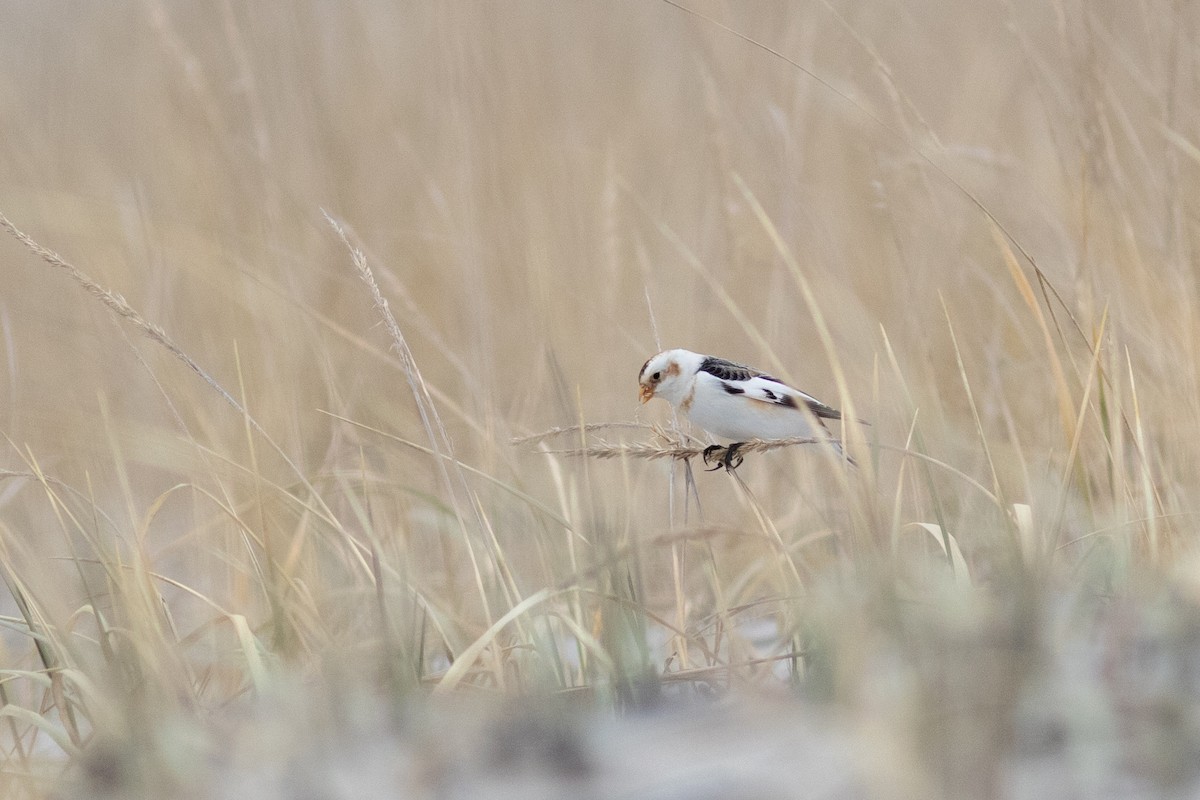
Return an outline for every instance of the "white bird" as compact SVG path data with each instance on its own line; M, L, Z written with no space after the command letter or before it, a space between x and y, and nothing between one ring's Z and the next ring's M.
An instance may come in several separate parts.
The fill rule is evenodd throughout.
M844 455L840 443L831 437L822 420L843 418L839 411L761 371L726 360L681 349L672 349L650 358L642 367L639 378L641 403L657 397L667 400L699 427L716 436L733 440L717 464L731 470L742 462L735 450L749 439L827 438L839 455ZM705 464L720 447L714 445L704 451Z

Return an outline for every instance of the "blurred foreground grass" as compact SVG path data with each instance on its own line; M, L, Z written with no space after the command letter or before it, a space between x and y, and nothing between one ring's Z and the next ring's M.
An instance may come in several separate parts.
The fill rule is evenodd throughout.
M0 569L6 584L0 640L0 792L7 797L1113 797L1194 796L1200 783L1200 586L1194 530L1200 493L1200 302L1196 266L1200 190L1199 11L1188 3L695 3L703 18L664 3L347 4L302 6L43 3L7 12L0 34L0 209L14 227L0 242L0 434ZM581 458L553 451L665 442L666 409L636 405L636 368L662 347L683 346L757 364L872 423L845 430L861 469L845 472L808 447L750 455L735 479L668 460ZM512 442L557 427L565 431L534 444Z

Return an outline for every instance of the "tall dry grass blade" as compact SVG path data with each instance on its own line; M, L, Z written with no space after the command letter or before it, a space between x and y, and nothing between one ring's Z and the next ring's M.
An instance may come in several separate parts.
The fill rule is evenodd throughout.
M643 294L647 310L648 320L651 327L651 331L655 342L656 352L663 352L663 346L657 322L657 318L654 312L653 306L648 285L643 287Z
M508 493L549 518L569 532L578 536L586 543L586 539L575 530L575 526L564 516L522 490L484 471L456 459L447 454L440 454L440 457L454 461L456 467L480 478ZM431 456L438 457L438 453L432 449L382 430L331 412L320 410L317 411L345 423ZM566 429L555 429L554 431L514 441L514 443L537 443L544 439L562 432ZM603 428L611 426L599 425L588 428Z
M362 250L351 243L343 225L323 210L326 220L349 252L353 263L361 279L367 287L373 303L387 330L392 343L392 351L399 359L431 447L440 455L443 451L453 458L453 447L410 348L394 317L391 313L387 299L382 294ZM453 495L454 486L444 463L438 458L438 468L447 491Z
M925 118L919 108L906 93L901 90L895 79L894 73L873 43L866 38L829 0L820 0L821 5L825 8L871 59L894 103L907 111L921 126L921 135L928 137L936 150L943 150L943 144L935 129ZM913 141L914 137L906 130L903 141Z
M741 177L735 173L733 179L759 223L770 239L777 253L783 261L802 296L817 333L838 390L843 417L843 432L847 445L864 441L861 431L861 425L843 368L833 338L812 288L798 262L769 215ZM843 492L848 496L850 492L849 470L837 470L835 474ZM856 512L864 512L873 516L879 509L872 503L858 503L853 506ZM873 466L869 463L864 465L867 485L874 484ZM878 530L878 518L867 521L871 529ZM829 452L829 457L834 457L837 453ZM850 446L844 450L848 454Z
M1049 550L1051 554L1056 551L1060 538L1062 522L1065 516L1068 497L1068 489L1071 484L1070 476L1073 470L1081 474L1081 480L1085 480L1082 467L1075 464L1083 436L1083 428L1087 420L1086 414L1090 401L1092 389L1096 384L1101 360L1102 350L1098 345L1094 349L1078 410L1076 427L1069 442L1069 451L1063 467L1063 474L1060 480L1060 490L1054 518L1050 529L1051 533ZM1108 318L1108 309L1106 305L1102 315L1097 341L1101 340Z
M1055 299L1069 317L1081 339L1086 340L1083 329L1057 290L1048 280L1034 257L982 201L944 168L938 164L928 152L861 103L813 71L775 49L702 13L673 0L660 0L665 3L700 19L783 61L811 78L826 89L847 102L880 129L902 144L922 161L934 170L991 221L1034 269L1048 304L1051 296Z
M515 605L497 620L479 637L459 653L457 657L433 689L434 694L444 694L453 690L466 676L469 670L473 668L480 657L488 647L494 644L499 633L510 623L544 602L562 594L575 591L574 587L563 589L544 588L527 597Z
M890 337L882 324L880 330L885 350L893 373L898 381L905 400L907 412L912 420L910 435L919 453L924 454L928 451L923 434L917 423L918 409L907 380L902 370ZM931 457L922 457L919 461L923 482L932 504L935 518L941 530L949 530L944 504L930 468ZM913 444L906 442L905 451L911 450ZM898 527L893 527L893 536L898 531Z
M251 685L258 694L267 690L272 684L270 680L270 673L266 665L265 655L267 651L252 632L244 615L238 614L233 614L228 619L234 630L240 649L244 656Z
M1008 505L1004 498L1003 490L975 399L949 312L944 296L939 291L939 297L954 351L960 379L965 390L978 438L986 459L991 476L994 494L998 501L1003 518L1009 521L1011 529L1011 520L1006 510ZM950 540L946 537L945 544L946 552L950 553ZM1011 541L1017 543L1017 537L1013 536ZM943 534L948 537L948 531L943 530ZM953 570L953 560L950 563Z
M77 758L81 752L80 748L73 744L67 731L56 725L44 716L24 707L12 705L6 705L0 709L0 717L10 717L25 723L47 735L71 758Z
M494 618L480 565L459 499L460 489L470 500L470 506L475 517L476 531L483 536L489 528L479 513L477 502L462 470L456 467L457 482L452 480L445 455L451 463L457 465L449 435L442 422L419 368L403 334L380 290L362 250L351 243L343 225L323 210L324 217L350 253L352 261L365 285L392 341L392 348L399 359L431 447L435 453L435 463L467 548L485 617L490 623ZM502 579L500 583L510 605L516 602L519 593L508 569L502 551L492 538L492 554L494 562Z
M898 465L896 477L891 519L891 541L893 557L897 553L897 549L901 525L904 491L907 478L908 461L904 460ZM910 423L905 443L905 449L911 448L917 424L917 415L913 414L912 422ZM943 531L945 526L939 526Z
M791 552L785 544L777 527L763 508L748 485L736 471L727 472L732 478L743 499L751 509L760 528L770 541L776 545L778 551L787 567L787 571L795 585L796 594L802 596L805 591L805 585L802 577L792 557Z
M755 323L751 315L746 312L695 252L669 225L653 214L649 205L628 182L622 182L622 187L632 198L647 219L651 219L657 230L682 257L684 261L704 282L708 288L761 352L768 358L775 372L785 378L789 377L785 366L776 354L774 349Z
M71 554L70 558L78 569L83 560L75 550L72 533L82 536L99 556L104 556L104 569L109 586L115 591L121 584L116 564L120 564L120 547L108 549L97 538L90 535L87 527L62 499L30 449L26 448L22 456L45 494L51 510ZM24 609L32 611L37 625L30 628L31 633L37 632L38 652L48 670L75 666L75 653L68 647L69 638L62 637L55 626L48 621L39 603L31 602L30 590L13 570L14 562L5 544L0 554L0 559L13 583L19 588L25 604ZM41 645L41 637L45 638L46 646ZM102 632L106 626L100 625ZM52 663L45 662L48 657ZM93 500L91 507L96 508ZM89 585L85 579L83 585Z
M162 328L150 322L128 304L120 294L106 289L56 253L41 245L14 225L1 211L0 225L47 264L66 273L89 294L97 299L119 319L127 322L149 339L164 348L197 376L240 414L247 415L248 421L288 466L332 521L336 519L297 464L254 418L249 416L240 403L204 369L168 336Z
M951 568L951 574L956 584L963 588L969 588L973 585L967 563L954 537L933 523L917 522L910 522L901 529L913 529L922 530L930 536L940 547L945 548L949 545L950 549L944 551L944 556Z
M163 347L197 375L235 409L242 411L240 404L210 375L172 340L161 327L149 322L130 306L120 294L106 289L56 253L44 247L15 226L4 214L0 211L0 225L46 263L65 272L88 293L105 305L111 312L132 325L145 336Z
M1160 534L1158 524L1158 518L1163 505L1155 482L1148 463L1144 455L1146 451L1146 439L1139 397L1130 354L1127 347L1125 353L1129 378L1131 400L1133 407L1133 424L1136 446L1139 453L1138 470L1143 506L1143 513L1147 527L1147 545L1152 565L1160 564Z
M30 752L23 739L22 732L13 718L9 717L7 721L7 728L12 748L18 767L26 773L30 772L29 756ZM2 679L4 673L0 671L0 708L14 703L8 691L7 683Z
M1172 128L1162 121L1158 121L1154 124L1162 134L1166 140L1195 163L1200 165L1200 148L1194 143L1182 134Z
M625 429L649 431L660 434L665 440L673 437L658 426L644 423L588 423L581 428L577 426L567 426L555 427L539 433L526 436L513 438L510 444L517 445L539 444L548 439L567 434L590 433L603 430L614 430ZM682 438L686 435L681 431L673 431L677 438Z
M253 274L246 277L314 321L318 325L364 354L389 366L395 366L396 360L389 354L391 350L379 347L375 343L316 307L288 293L286 289L268 280L263 275ZM389 274L384 281L398 293L404 306L404 317L414 319L414 328L428 339L441 356L464 377L470 375L470 370L450 348L433 326L432 321L419 309L403 284ZM426 383L426 387L433 399L454 418L480 435L486 435L487 429L474 414L469 413L456 399L437 386Z
M1055 386L1060 419L1064 437L1069 437L1076 427L1076 423L1073 398L1066 382L1064 370L1040 304L1034 293L1006 239L1002 237L999 231L993 226L993 237L1000 250L1013 282L1022 298L1034 317L1043 338L1043 342L1050 364Z
M661 0L661 1L720 29L756 47L785 62L810 77L832 93L846 101L873 121L883 129L890 132L902 141L907 141L880 118L859 102L813 71L768 45L734 29L711 17L673 0Z
M1025 503L1013 503L1012 510L1014 523L1018 533L1018 542L1020 546L1023 563L1028 567L1033 567L1041 556L1041 548L1037 539L1037 530L1033 521L1032 507Z
M999 246L1013 281L1026 304L1033 313L1040 329L1055 381L1056 397L1063 435L1069 445L1078 423L1075 417L1076 411L1061 360L1042 311L1042 304L1038 302L1031 287L1008 244L1011 240L1005 232L994 227L993 232L995 240ZM1100 342L1083 336L1082 330L1076 322L1076 329L1087 346L1093 362ZM1108 372L1101 369L1099 376L1101 383L1100 389L1116 394ZM1143 470L1146 465L1146 455L1141 443L1134 434L1135 450ZM1042 288L1043 300L1049 306L1046 291L1048 286L1053 289L1035 265L1035 272ZM1128 418L1124 409L1119 409L1118 416L1126 431L1133 434L1134 425ZM1159 505L1158 513L1149 515L1153 519L1165 510L1155 488L1155 497ZM1059 341L1066 341L1055 317L1054 322ZM1062 303L1055 291L1054 296Z
M776 252L784 262L805 303L805 307L811 317L843 402L850 401L848 386L832 336L810 284L788 246L767 212L739 174L734 173L733 180L760 225L771 241ZM846 405L845 417L855 417L852 405Z
M94 496L78 493L70 486L45 475L31 451L20 455L32 469L27 475L41 484L57 520L70 555L64 559L71 563L88 600L88 607L97 608L98 604L92 581L88 580L83 569L85 559L79 555L67 521L98 554L110 553L99 541L100 522L104 521L115 530L115 525L98 506ZM60 675L75 659L62 649L70 640L56 637L46 621L45 615L28 595L25 581L20 577L15 558L10 551L7 540L12 541L12 532L0 525L0 575L10 592L25 623L25 632L30 636L41 663L48 673ZM92 532L66 507L55 488L66 490L92 510ZM121 551L119 547L111 549L112 555L99 560L110 592L115 593L120 585L118 566ZM101 614L95 613L98 641L103 658L110 664L116 662L110 639L111 628ZM64 703L60 684L56 682L54 700L73 737L78 729L74 704ZM96 725L96 709L85 705L90 721ZM73 618L62 626L69 631L73 628ZM87 484L91 490L90 474Z
M5 545L0 542L0 576L12 596L27 630L31 637L43 668L49 671L55 669L59 663L59 658L51 647L50 641L41 633L44 629L43 621L35 613L33 605L27 596L25 588L11 562L10 556Z
M688 605L684 585L685 562L686 550L682 544L674 541L671 545L671 574L673 594L675 605L675 627L681 631L686 631L688 627ZM671 646L682 668L686 669L690 667L690 660L688 642L688 636L680 634L674 637Z

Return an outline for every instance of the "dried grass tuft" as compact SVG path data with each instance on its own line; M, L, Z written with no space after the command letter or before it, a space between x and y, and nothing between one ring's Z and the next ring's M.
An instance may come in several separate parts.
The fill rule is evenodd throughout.
M600 459L629 458L652 460L667 459L686 460L703 455L709 446L701 444L693 444L696 440L692 437L681 438L673 435L656 426L605 423L555 428L526 437L512 439L512 445L539 445L556 436L573 433L589 433L599 430L627 427L644 428L655 431L662 438L663 442L616 443L600 440L580 448L552 449L542 448L542 452L551 455L565 455ZM766 440L753 439L739 444L738 454L759 453L792 446L823 443L837 440L808 437L797 437L788 439ZM714 454L722 454L728 449L722 446Z

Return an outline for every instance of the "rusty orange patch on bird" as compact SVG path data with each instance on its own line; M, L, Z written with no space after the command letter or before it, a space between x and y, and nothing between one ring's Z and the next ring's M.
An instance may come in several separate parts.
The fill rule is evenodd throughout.
M695 384L693 384L692 389L679 405L679 407L685 414L688 413L695 397Z

